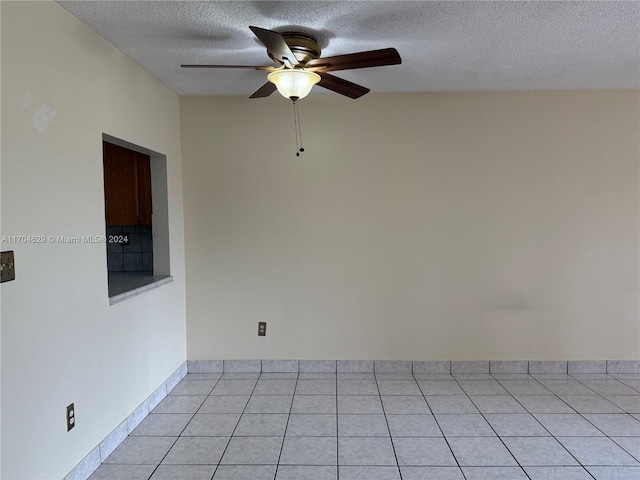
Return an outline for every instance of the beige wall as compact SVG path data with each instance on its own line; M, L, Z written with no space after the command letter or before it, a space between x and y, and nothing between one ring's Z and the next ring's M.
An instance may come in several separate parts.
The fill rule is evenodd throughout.
M287 358L310 359L640 359L639 286L639 91L569 91L547 92L371 94L355 102L335 95L312 95L300 103L306 152L296 159L291 105L278 95L260 101L236 97L180 97L187 270L187 355L189 359ZM257 321L268 321L267 338L257 338Z
M1 2L2 6L2 200L1 235L105 235L101 141L105 133L167 155L170 236L173 283L111 307L108 301L105 244L2 244L2 250L14 249L16 256L16 281L1 284L2 358L2 479L61 479L185 360L184 245L178 97L53 2ZM66 405L75 401L77 426L67 434L65 422Z

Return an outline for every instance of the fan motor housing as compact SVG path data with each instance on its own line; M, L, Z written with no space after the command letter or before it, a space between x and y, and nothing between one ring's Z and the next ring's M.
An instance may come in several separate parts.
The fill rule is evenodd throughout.
M321 50L315 38L307 34L299 32L283 32L281 35L299 62L305 64L321 56ZM269 56L278 63L283 63L278 60L268 51Z

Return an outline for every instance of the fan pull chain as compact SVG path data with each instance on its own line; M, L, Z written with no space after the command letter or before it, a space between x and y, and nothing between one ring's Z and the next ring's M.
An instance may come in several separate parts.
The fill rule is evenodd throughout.
M300 156L300 152L304 152L304 148L302 144L302 137L298 105L296 101L293 101L294 113L294 120L296 140L296 156Z

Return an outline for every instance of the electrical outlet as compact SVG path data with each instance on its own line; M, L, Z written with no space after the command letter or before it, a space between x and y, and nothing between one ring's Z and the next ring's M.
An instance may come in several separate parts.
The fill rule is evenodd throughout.
M15 271L14 252L12 251L0 252L0 283L10 281L15 279Z
M67 408L66 420L67 422L67 431L70 431L75 425L75 410L74 403L71 403Z
M259 322L258 325L258 336L266 336L266 326L267 326L266 322Z

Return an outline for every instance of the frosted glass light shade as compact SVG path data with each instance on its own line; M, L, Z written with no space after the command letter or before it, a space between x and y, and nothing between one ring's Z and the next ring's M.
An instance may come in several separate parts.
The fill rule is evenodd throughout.
M321 80L321 77L316 73L299 69L285 69L273 72L267 75L267 79L271 82L275 84L280 94L286 98L297 100L306 97L310 92L313 86Z

